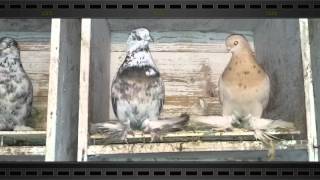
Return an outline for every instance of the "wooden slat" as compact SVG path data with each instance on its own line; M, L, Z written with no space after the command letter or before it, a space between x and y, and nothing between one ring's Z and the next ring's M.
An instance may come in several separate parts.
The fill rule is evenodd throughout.
M90 76L90 61L91 45L90 41L91 37L91 27L92 23L91 19L81 19L81 49L80 64L79 99L79 117L78 132L77 161L86 161L87 159L88 134L89 112L90 112L89 107L89 101L90 97L89 93L90 86L89 82Z
M34 146L35 145L45 145L46 136L46 132L44 131L0 131L0 140L1 144L5 145L5 146L9 145L22 144L26 144Z
M184 152L162 153L157 153L123 154L114 154L106 155L108 154L98 155L93 155L89 156L88 161L95 161L124 162L184 162L182 161L195 162L203 161L210 162L214 162L221 161L219 162L232 161L268 161L267 156L268 151L203 151L199 152ZM307 149L299 149L295 150L291 149L285 150L276 150L276 156L274 161L295 161L304 162L308 161Z
M11 147L0 147L0 155L4 155L8 156L13 155L17 156L21 155L25 156L40 155L44 155L45 153L45 147L43 146L15 146Z
M320 45L320 33L319 35L320 29L320 20L318 19L309 19L309 33L310 41L311 65L313 84L314 92L315 114L316 126L315 124L317 135L317 142L312 142L315 144L320 145L320 95L319 91L320 87L320 60L319 62L320 57L320 53L319 49ZM318 159L320 156L320 152L318 149Z
M81 61L80 86L80 114L79 119L78 150L78 161L87 161L88 125L89 119L92 122L102 122L108 119L109 111L109 106L110 99L109 95L110 73L110 34L109 27L106 20L100 19L84 19L82 22Z
M224 141L222 142L189 142L167 143L149 143L127 144L123 144L119 145L115 144L111 145L95 145L89 146L88 155L101 154L122 154L153 153L176 152L190 152L213 151L237 151L260 150L258 151L264 150L268 150L264 146L260 141ZM298 141L292 140L294 141L283 141L277 145L277 149L305 149L307 142L302 140Z
M254 132L250 131L245 131L239 129L229 132L214 132L210 130L205 131L201 130L193 131L182 131L174 133L170 133L163 135L161 142L162 143L185 142L193 142L204 141L208 142L217 141L221 142L226 141L239 141L237 142L246 141L256 141L254 136ZM149 134L143 134L140 132L135 132L135 135L127 135L128 143L132 144L139 143L150 142L151 139ZM117 144L123 144L118 140L110 140L106 139L103 135L99 134L95 134L90 136L92 144L93 145ZM285 132L277 131L269 133L281 139L286 140L295 140L300 139L300 131Z
M18 42L19 44L20 51L48 51L49 53L50 49L50 43L48 42L42 42L26 41L21 41L23 42Z
M255 43L257 61L262 64L263 67L269 75L270 81L270 96L268 105L264 113L264 118L277 119L282 119L288 121L293 122L297 128L301 131L301 136L306 139L306 111L305 104L304 79L300 39L299 30L299 19L267 19L269 20L262 21L255 31L255 36L254 45Z
M52 19L51 42L50 71L49 84L47 128L46 161L75 161L77 156L77 142L79 102L79 80L80 58L81 25L81 20L77 19Z
M312 65L311 58L310 48L309 33L309 24L308 19L299 19L299 23L301 50L302 59L303 67L304 81L305 103L306 113L307 135L308 139L310 142L308 145L309 160L312 161L319 161L318 153L318 149L316 148L318 145L317 129L315 109L314 89L313 84L313 75L311 65Z
M50 31L45 32L27 31L23 29L18 30L20 31L0 31L0 37L9 37L13 38L20 43L21 42L47 42L47 44L50 40Z

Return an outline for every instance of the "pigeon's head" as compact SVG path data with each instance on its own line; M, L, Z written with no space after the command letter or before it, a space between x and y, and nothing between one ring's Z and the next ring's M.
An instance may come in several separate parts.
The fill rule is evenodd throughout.
M153 42L153 38L152 38L148 29L144 28L139 28L134 30L130 33L127 41L128 49L134 50L139 48L144 49L144 48L148 48L149 42Z
M4 38L0 38L0 56L8 55L12 55L15 56L19 55L19 49L18 44L13 38L7 37L2 37Z
M245 37L245 36L238 34L233 34L229 36L228 36L225 41L226 47L228 51L232 53L237 51L242 50L249 48L249 50L251 49L248 41Z

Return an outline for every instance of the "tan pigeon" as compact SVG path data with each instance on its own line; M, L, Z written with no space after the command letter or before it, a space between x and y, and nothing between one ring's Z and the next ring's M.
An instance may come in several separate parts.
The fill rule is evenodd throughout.
M266 145L270 146L273 149L269 153L270 156L274 156L274 147L272 141L276 138L266 133L260 128L256 128L259 123L258 121L262 114L268 103L270 90L270 81L268 76L262 67L257 63L256 58L247 39L242 35L233 34L227 37L226 40L226 47L232 54L231 60L220 77L219 84L220 100L222 104L223 116L236 116L239 121L239 125L244 128L254 130L256 138L261 140Z
M260 65L256 61L255 55L251 49L250 44L244 36L240 35L230 35L226 40L226 44L227 48L232 54L231 60L225 69L219 81L220 100L223 106L223 115L226 116L232 115L233 113L237 113L241 116L244 117L250 114L256 117L261 117L263 111L266 107L269 99L270 85L269 77L268 76Z

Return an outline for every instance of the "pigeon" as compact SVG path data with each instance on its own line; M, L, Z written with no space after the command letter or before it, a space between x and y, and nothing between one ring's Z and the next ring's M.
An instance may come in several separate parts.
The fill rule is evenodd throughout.
M160 76L159 70L154 62L149 49L149 43L154 41L153 40L148 29L144 28L139 28L132 31L129 35L127 42L127 51L125 59L121 66L120 66L111 86L111 98L113 110L118 122L112 123L103 123L93 124L91 128L91 132L101 131L106 134L112 135L112 137L117 137L121 134L120 138L127 142L127 133L134 135L133 131L136 130L150 133L152 141L159 140L160 134L176 130L181 128L185 125L189 118L185 113L178 118L162 120L158 119L163 108L165 97L165 89L164 84Z
M281 120L271 122L265 119L261 119L263 112L268 105L270 90L270 80L268 75L263 68L259 65L247 39L243 35L237 34L232 34L226 38L226 47L232 54L231 60L224 70L219 80L219 89L220 101L222 105L223 116L233 117L233 125L252 130L255 132L255 137L263 142L264 144L274 148L273 143L274 140L279 139L266 132L267 128L272 126L276 127L283 126L283 128L291 127L291 124ZM274 149L269 152L269 156L274 156Z
M8 37L0 38L0 130L32 130L32 128L26 126L26 121L31 117L33 96L33 87L30 79L24 69L20 59L20 51L17 42L12 38Z

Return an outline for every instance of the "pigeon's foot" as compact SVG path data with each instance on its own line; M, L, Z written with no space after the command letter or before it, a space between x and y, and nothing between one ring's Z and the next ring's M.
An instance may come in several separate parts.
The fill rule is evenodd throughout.
M151 137L151 143L161 142L162 140L162 136L161 138L160 132L155 131L151 131L150 133Z
M127 130L124 130L121 137L121 141L122 141L127 144L128 144L127 135L128 134Z

